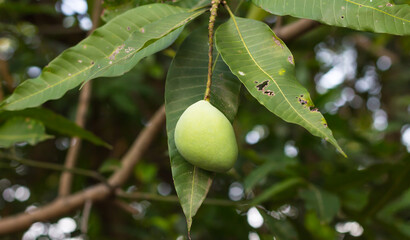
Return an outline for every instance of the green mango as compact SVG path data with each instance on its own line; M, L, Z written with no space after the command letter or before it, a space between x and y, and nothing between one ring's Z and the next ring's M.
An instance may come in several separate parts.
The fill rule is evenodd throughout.
M190 163L200 168L210 171L222 173L227 171L232 168L236 161L238 153L238 149L233 127L225 115L207 101L200 100L187 108L181 116L176 125L174 138L176 146L180 154Z

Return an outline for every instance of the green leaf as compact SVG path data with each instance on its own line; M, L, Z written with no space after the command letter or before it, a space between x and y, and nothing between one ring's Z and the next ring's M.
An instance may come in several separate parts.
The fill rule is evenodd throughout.
M259 21L236 17L232 15L230 20L219 27L216 32L216 46L222 57L232 71L242 82L251 94L263 105L269 110L287 122L295 123L305 128L313 135L323 138L332 144L345 156L345 154L336 141L323 116L314 106L307 91L296 79L294 67L294 59L292 54L286 46L271 30L267 25Z
M297 163L296 159L284 157L282 154L276 154L273 156L273 160L270 160L259 166L252 171L244 180L244 185L245 191L249 191L259 182L270 174L280 172L286 170L287 167L297 164Z
M9 119L16 116L34 119L40 121L45 126L50 129L61 134L74 137L74 136L91 142L97 145L106 147L111 149L111 146L92 133L78 126L78 125L62 116L55 113L47 109L43 108L32 108L18 111L6 111L0 112L0 121Z
M176 5L181 7L193 9L208 5L209 5L211 4L211 0L175 0L170 4Z
M315 211L307 211L305 215L305 219L304 223L305 227L313 237L312 239L319 240L332 240L337 239L336 237L337 235L335 230L334 227L330 227L329 224L326 223L320 220Z
M97 30L90 36L75 46L65 51L45 67L41 75L37 78L26 81L17 88L11 96L2 103L2 110L18 110L37 106L51 99L58 99L67 91L91 79L103 76L118 76L128 71L137 64L140 59L166 48L176 39L185 24L205 11L188 12L184 9L163 4L152 4L133 9L122 14Z
M287 179L275 184L268 188L261 194L254 198L251 203L252 205L256 205L271 199L281 192L291 189L293 189L305 183L304 179L298 178L289 178L291 179Z
M167 78L165 92L167 128L169 153L171 161L171 165L172 173L177 194L186 217L189 231L192 224L192 218L196 213L206 196L212 181L213 173L198 168L185 161L176 149L174 139L174 132L175 126L179 118L185 109L192 104L204 98L207 78L208 52L207 31L201 29L191 34L183 43L177 53L170 67ZM227 67L220 58L216 58L216 62L213 72L211 92L211 103L227 116L226 117L232 122L237 111L240 86L239 81L232 75Z
M339 198L335 195L331 193L311 185L311 187L307 189L304 189L299 192L300 197L305 201L305 205L308 210L314 210L319 218L324 222L330 222L340 209L340 202Z
M46 134L45 129L42 123L36 120L28 118L19 117L15 117L10 119L1 126L0 127L0 147L7 148L12 146L17 143L22 142L26 142L31 145L34 145L39 142L53 137Z
M121 161L117 159L111 158L107 159L101 164L101 165L98 170L98 172L103 173L111 173L115 171L120 168L121 168Z
M280 219L275 218L266 212L260 209L258 209L258 210L264 219L264 222L267 227L271 233L275 236L275 239L280 240L298 240L299 238L296 230L290 222L285 217L281 217Z
M331 25L335 26L352 28L352 29L400 35L410 35L410 5L406 4L396 5L391 2L393 1L379 0L323 0L319 1L315 0L253 0L253 3L270 12L277 15L290 15L295 17L313 19Z

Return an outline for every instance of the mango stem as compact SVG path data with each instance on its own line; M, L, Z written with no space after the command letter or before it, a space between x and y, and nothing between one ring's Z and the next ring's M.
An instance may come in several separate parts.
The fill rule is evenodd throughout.
M221 1L222 0L212 0L212 5L210 9L210 14L208 30L208 43L209 47L208 56L209 60L208 65L208 71L206 89L204 99L205 100L209 102L210 100L211 86L212 82L213 62L213 44L214 26L217 14L218 7Z

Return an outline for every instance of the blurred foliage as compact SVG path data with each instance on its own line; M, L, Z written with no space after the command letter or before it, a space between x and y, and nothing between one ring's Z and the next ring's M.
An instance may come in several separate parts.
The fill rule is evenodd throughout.
M333 147L311 135L303 128L283 122L263 107L243 88L240 95L240 106L234 124L241 153L233 171L216 175L208 197L213 198L251 201L261 196L263 201L257 206L261 216L251 215L250 205L240 204L225 207L205 202L194 218L191 234L192 239L301 239L305 240L332 239L401 240L410 238L410 158L409 154L410 104L410 38L364 32L326 26L321 26L286 44L295 56L297 78L309 91L314 102L324 115L336 138L349 157L345 158L336 152ZM131 71L121 77L93 79L92 98L86 128L114 147L110 150L84 141L78 161L78 168L100 171L105 177L120 166L119 160L155 111L164 101L165 78L172 58L185 37L196 28L206 25L208 20L206 14L189 25L170 48L143 60ZM87 29L80 28L81 19L90 16L94 2L89 0L87 13L65 16L61 9L62 1L0 0L0 76L3 96L9 95L14 87L26 79L36 77L45 65L64 50L76 44L86 36ZM178 201L131 200L122 199L139 213L132 214L119 208L110 199L93 204L86 239L186 239L186 222ZM0 214L2 218L51 201L57 196L60 172L27 166L7 159L0 159ZM171 197L175 195L167 150L166 132L164 128L136 168L123 190L165 195ZM56 138L46 140L34 146L19 144L2 152L41 161L63 165L69 142L67 136L46 130ZM79 90L74 89L58 100L46 102L43 107L74 120ZM137 6L149 2L171 2L167 1L142 1L110 0L104 2L105 12L121 11L123 5ZM44 230L37 239L61 239L52 234L59 218L43 224ZM79 191L98 182L76 174L72 190ZM81 209L68 215L78 224L73 232L65 234L66 238L81 236L80 224L82 213ZM342 80L331 86L329 81L340 76L322 77L336 69L341 69ZM237 12L238 16L247 16L251 3L245 0ZM273 28L279 18L269 15L263 19ZM250 215L262 218L263 225L251 225ZM24 231L0 239L23 239ZM282 17L280 21L284 25L298 20L291 17ZM219 19L227 18L226 10L220 10ZM233 10L239 1L231 1Z

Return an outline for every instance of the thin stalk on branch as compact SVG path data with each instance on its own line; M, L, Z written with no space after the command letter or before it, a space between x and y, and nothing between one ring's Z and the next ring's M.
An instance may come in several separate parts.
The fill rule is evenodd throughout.
M205 100L209 102L210 100L210 94L212 81L213 63L213 44L214 26L217 14L218 7L220 3L221 0L214 0L211 7L210 12L210 16L208 30L208 46L209 44L208 57L209 61L208 62L208 71L206 89L204 99Z

